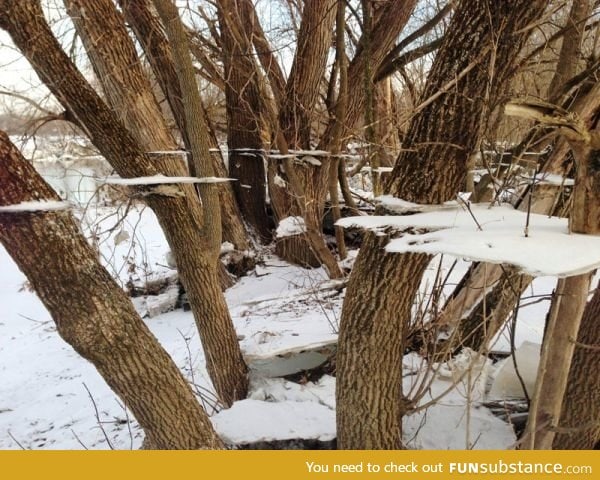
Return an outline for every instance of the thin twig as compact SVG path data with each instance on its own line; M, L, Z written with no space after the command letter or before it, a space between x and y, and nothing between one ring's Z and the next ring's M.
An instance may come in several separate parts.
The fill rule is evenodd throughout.
M32 450L29 448L25 448L13 435L9 429L7 432L10 438L23 450Z
M84 381L82 384L87 392L90 399L92 403L95 413L95 417L98 425L103 434L104 437L110 449L114 451L114 448L108 436L108 435L103 426L103 422L101 421L98 408L94 398L91 393Z

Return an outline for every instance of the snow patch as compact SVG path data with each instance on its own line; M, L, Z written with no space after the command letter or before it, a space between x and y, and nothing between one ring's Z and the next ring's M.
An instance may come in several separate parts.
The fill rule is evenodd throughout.
M303 217L295 216L291 216L282 219L279 223L276 232L276 238L283 238L285 237L303 234L307 231Z
M514 360L511 356L501 361L496 368L496 373L493 379L491 388L488 394L488 399L493 400L499 400L521 398L525 397L523 386L515 368L515 363L529 397L533 396L534 390L540 358L541 345L533 342L525 341L521 346L517 348L514 354Z
M287 188L287 183L282 177L277 174L274 177L273 181L275 185L279 186L281 188Z
M335 412L331 409L316 402L299 402L293 401L271 402L249 399L234 403L231 408L222 411L211 418L213 425L218 433L226 443L236 445L267 441L298 439L311 439L323 441L328 441L334 439L336 435Z

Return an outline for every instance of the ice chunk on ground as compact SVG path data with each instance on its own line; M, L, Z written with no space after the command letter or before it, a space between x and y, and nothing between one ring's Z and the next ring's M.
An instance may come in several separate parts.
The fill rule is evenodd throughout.
M501 361L497 368L488 397L489 400L496 400L520 398L525 398L523 387L514 367L514 362L512 356ZM541 344L525 341L515 350L515 359L518 371L523 381L529 397L533 395L540 357Z

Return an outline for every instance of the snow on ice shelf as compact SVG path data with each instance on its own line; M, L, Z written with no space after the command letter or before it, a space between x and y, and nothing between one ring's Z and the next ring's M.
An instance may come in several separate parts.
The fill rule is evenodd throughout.
M155 176L128 178L117 178L119 177L108 178L104 181L108 184L123 185L133 186L181 183L217 183L233 181L236 180L231 178L211 177L170 177L162 175L155 175Z
M71 206L69 202L63 201L27 201L16 204L0 206L0 213L11 213L32 212L51 211L69 209Z
M600 267L600 236L569 234L567 219L531 214L529 226L529 236L525 238L526 213L505 206L489 208L489 204L481 205L472 204L470 213L464 208L434 211L404 216L385 216L351 217L340 220L337 225L347 228L363 228L375 231L391 230L399 232L417 229L422 233L405 233L399 238L391 240L386 247L387 252L406 253L447 254L473 261L513 264L532 276L551 276L566 277L584 273ZM480 231L473 216L481 226Z

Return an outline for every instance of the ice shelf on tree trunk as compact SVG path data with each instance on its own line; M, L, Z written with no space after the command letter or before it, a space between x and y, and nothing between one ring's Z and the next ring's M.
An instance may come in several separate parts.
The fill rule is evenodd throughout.
M565 277L582 274L600 267L600 237L569 233L567 219L531 214L529 219L528 236L524 234L528 214L506 206L491 207L487 204L472 204L469 209L460 206L403 216L372 216L350 217L340 220L337 224L346 228L361 228L379 232L395 233L401 236L390 241L386 247L387 252L406 253L447 254L473 261L515 265L524 272L533 276L552 276Z
M166 184L183 183L219 183L233 181L237 179L217 177L170 177L162 175L156 175L154 176L128 178L110 177L105 180L105 183L110 184L131 186L152 185Z
M26 201L16 204L6 205L0 206L0 213L13 213L36 212L62 210L71 208L71 203L64 201L47 201L43 200L41 201Z

